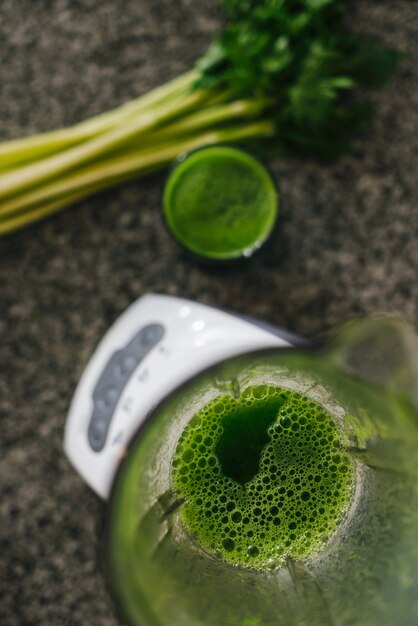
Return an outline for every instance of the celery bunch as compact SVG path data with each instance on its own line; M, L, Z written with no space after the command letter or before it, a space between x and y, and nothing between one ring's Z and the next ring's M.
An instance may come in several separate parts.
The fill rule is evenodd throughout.
M383 85L395 67L400 54L373 41L352 36L345 30L343 18L347 3L343 0L221 0L226 12L227 22L224 29L191 71L141 97L113 110L71 127L0 144L0 236L54 213L98 191L115 186L171 163L177 155L208 144L256 139L262 141L266 148L292 149L332 158L345 149L364 121L365 107L353 93L356 87L376 88Z

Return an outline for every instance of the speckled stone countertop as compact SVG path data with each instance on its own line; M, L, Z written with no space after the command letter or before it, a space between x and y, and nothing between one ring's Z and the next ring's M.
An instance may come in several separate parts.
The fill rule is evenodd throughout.
M270 163L280 182L283 198L281 226L269 251L253 258L249 264L220 273L203 269L182 256L168 236L158 215L164 173L82 202L73 209L0 241L0 626L116 626L98 566L97 537L103 514L102 504L76 474L64 456L62 446L64 422L72 393L92 350L110 324L135 299L149 290L180 295L256 315L312 338L351 316L378 311L399 312L416 327L418 323L418 193L417 188L418 134L418 11L412 0L352 0L352 19L358 30L380 35L389 43L409 51L409 56L385 92L375 97L377 105L373 128L368 137L356 143L352 154L329 166L290 158ZM116 105L188 69L217 30L220 17L215 0L43 0L1 0L0 9L0 136L10 138L75 122Z

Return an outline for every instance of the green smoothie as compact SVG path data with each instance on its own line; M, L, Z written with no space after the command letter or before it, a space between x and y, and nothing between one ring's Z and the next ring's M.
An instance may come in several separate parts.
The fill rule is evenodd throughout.
M223 146L212 146L192 153L174 169L166 185L163 202L163 211L168 228L178 242L193 253L207 258L222 260L251 255L253 251L260 247L272 231L278 211L278 195L273 181L263 166L249 154L234 148Z
M341 445L337 427L331 415L319 404L295 391L266 385L248 387L238 399L231 396L218 397L195 415L185 428L178 442L172 462L172 485L179 498L184 500L180 515L185 528L194 541L206 552L231 564L262 569L279 566L287 555L295 559L304 559L317 552L334 533L345 517L351 503L354 481L354 467Z

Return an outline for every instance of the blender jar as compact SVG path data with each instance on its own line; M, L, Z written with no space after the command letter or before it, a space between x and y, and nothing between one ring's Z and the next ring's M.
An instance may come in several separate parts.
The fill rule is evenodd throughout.
M418 340L409 326L394 318L382 317L356 322L341 330L327 348L319 350L268 349L233 358L209 369L182 385L150 414L133 439L113 485L103 539L103 565L111 593L124 622L135 626L416 626L418 618ZM229 397L238 403L248 390L255 387L288 390L323 408L332 419L342 453L349 458L352 481L349 504L344 513L344 518L327 540L302 557L284 549L269 568L234 564L207 549L185 523L183 512L187 504L173 485L173 461L179 441L194 417L218 398Z

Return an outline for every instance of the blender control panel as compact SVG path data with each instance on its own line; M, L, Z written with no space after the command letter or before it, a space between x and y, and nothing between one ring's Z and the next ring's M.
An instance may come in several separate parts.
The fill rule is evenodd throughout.
M105 444L111 420L122 393L134 371L147 354L160 342L165 332L162 324L155 323L147 325L139 330L126 346L114 352L106 364L93 392L93 409L88 428L88 438L91 448L96 452L100 452Z

